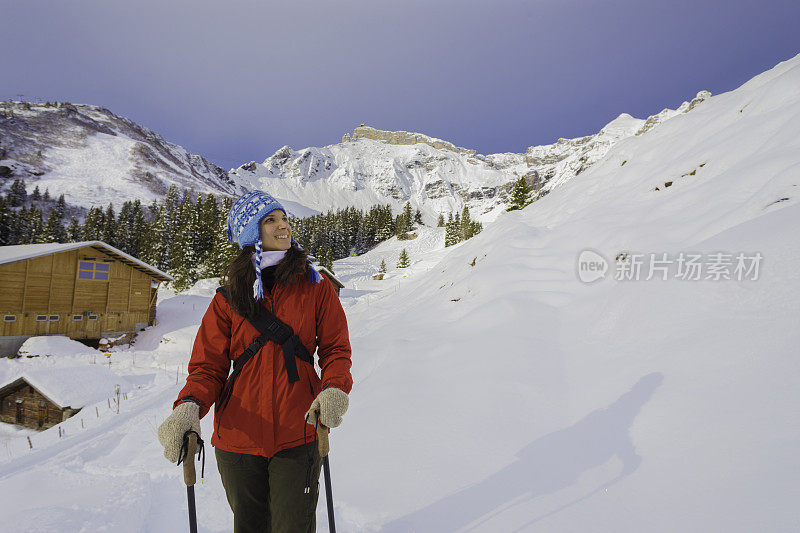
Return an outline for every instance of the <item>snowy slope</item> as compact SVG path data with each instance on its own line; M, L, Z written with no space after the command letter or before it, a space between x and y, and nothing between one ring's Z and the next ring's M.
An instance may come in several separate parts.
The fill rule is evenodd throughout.
M791 323L798 310L800 288L793 273L800 251L792 230L800 220L797 202L800 161L800 55L763 74L736 91L712 98L692 114L673 118L648 134L619 142L602 162L520 213L509 214L451 253L423 281L369 306L360 303L350 309L354 350L366 359L358 368L348 427L371 427L376 420L391 420L382 437L365 438L359 431L342 429L336 436L339 464L367 473L371 481L391 484L392 491L363 491L364 477L345 478L339 492L355 522L385 531L789 531L800 525L794 502L800 494L793 481L800 468L793 446L800 436L797 406L800 366L794 356L800 335ZM618 252L761 252L766 259L757 281L602 281L588 286L577 279L576 258L586 248L598 250L612 263Z
M796 531L800 526L797 502L800 366L795 356L800 334L794 324L800 293L795 270L800 258L798 189L800 172L800 59L798 55L731 92L712 97L690 113L674 116L643 135L630 136L613 145L603 159L522 211L504 214L475 238L444 250L440 229L425 228L414 241L387 241L365 256L336 261L333 268L348 285L342 292L351 332L355 384L343 426L333 431L331 465L339 531L632 531ZM59 441L55 428L33 436L34 450L10 430L0 432L0 481L5 523L14 531L174 531L186 528L185 495L177 469L162 458L154 432L175 399L196 327L213 293L213 281L204 281L186 294L159 296L159 324L142 334L133 351L112 354L112 369L141 385L116 414L103 403L89 408L85 430L74 417ZM757 280L676 280L672 264L668 279L617 281L615 256L640 253L763 254ZM212 457L208 454L205 484L197 488L200 531L229 532L232 522ZM610 263L605 279L586 284L578 278L577 256L589 248ZM405 246L413 263L409 270L394 268L398 252ZM32 359L0 363L4 366L62 364ZM383 282L370 279L383 258L389 271ZM317 518L320 530L325 531L325 508L321 497ZM202 421L205 436L210 434L211 416Z
M78 104L59 103L55 106L25 102L0 102L0 167L4 168L4 192L14 179L24 179L29 193L37 186L43 193L47 188L54 199L64 193L67 204L87 208L94 205L120 204L124 201L138 199L147 204L156 199L161 199L171 185L194 190L199 193L234 194L234 189L225 171L179 146L169 142L153 131L117 115L102 107Z

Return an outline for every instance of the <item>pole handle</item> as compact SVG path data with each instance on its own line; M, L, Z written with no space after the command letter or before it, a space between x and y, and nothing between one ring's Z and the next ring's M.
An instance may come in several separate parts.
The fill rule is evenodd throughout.
M182 462L183 466L184 482L187 487L194 486L196 482L196 472L194 462L194 457L197 452L197 435L193 432L186 435L185 447L186 451Z
M320 457L326 457L329 453L330 449L328 428L321 423L320 418L320 412L316 410L316 418L317 420L316 431L318 443L318 448Z

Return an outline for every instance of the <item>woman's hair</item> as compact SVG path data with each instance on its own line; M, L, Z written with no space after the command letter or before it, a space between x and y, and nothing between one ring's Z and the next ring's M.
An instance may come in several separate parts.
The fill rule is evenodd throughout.
M226 287L230 305L241 315L246 318L251 318L255 317L258 304L253 295L253 285L256 279L254 267L251 258L256 249L251 245L242 249L225 270L222 285ZM294 245L292 245L277 265L275 275L276 284L288 286L302 279L302 275L307 273L307 252Z

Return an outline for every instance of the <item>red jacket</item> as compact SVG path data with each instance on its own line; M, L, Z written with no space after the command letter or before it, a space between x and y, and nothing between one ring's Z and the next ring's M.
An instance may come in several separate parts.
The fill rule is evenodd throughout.
M291 327L311 354L318 348L318 361L322 371L322 381L311 364L296 358L300 380L290 385L281 347L270 340L245 364L236 380L230 399L224 409L215 415L212 445L225 451L272 456L279 451L315 440L314 428L306 423L303 417L322 388L335 387L349 394L352 387L351 366L351 350L345 313L330 281L324 275L319 283L313 284L303 275L302 279L287 287L276 284L271 294L265 292L263 305L278 318ZM195 340L188 368L189 376L173 407L182 399L190 397L200 402L200 418L204 416L219 397L228 375L231 364L259 335L257 329L232 309L223 295L218 293L213 298L203 318Z

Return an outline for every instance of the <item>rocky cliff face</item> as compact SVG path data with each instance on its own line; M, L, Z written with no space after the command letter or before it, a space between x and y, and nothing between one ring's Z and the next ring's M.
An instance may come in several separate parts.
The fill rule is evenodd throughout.
M421 143L426 144L434 148L450 151L468 156L473 156L477 155L477 151L455 146L449 142L418 133L402 131L385 131L362 125L354 129L352 134L345 134L342 139L342 142L359 139L359 138L377 140L388 144L399 145L411 145Z
M199 192L234 193L234 187L224 170L172 143L165 140L158 134L102 107L66 103L40 104L25 102L0 102L0 190L5 191L16 178L23 179L29 192L38 185L41 191L48 189L54 198L63 193L68 204L83 207L139 199L146 203L162 196L172 184Z
M319 148L313 147L296 150L285 146L261 163L251 162L229 172L239 190L259 188L319 211L350 205L365 207L378 203L389 203L399 210L407 201L420 210L426 223L434 223L440 213L445 215L468 206L474 218L489 222L505 209L513 181L522 175L533 187L537 198L583 172L602 159L614 143L631 136L641 135L676 115L688 112L711 95L705 90L690 102L685 102L676 110L667 109L646 119L638 119L623 113L595 134L573 139L560 139L551 145L531 146L523 154L509 153L485 155L424 134L402 131L385 131L362 125L344 135L340 143Z

